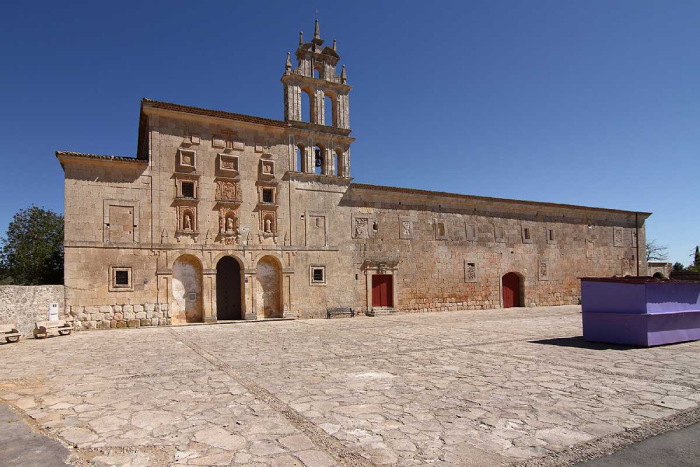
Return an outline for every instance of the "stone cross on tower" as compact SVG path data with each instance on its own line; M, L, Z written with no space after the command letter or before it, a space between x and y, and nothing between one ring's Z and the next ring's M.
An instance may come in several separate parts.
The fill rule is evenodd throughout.
M319 19L315 19L314 38L306 44L303 40L303 33L300 33L299 46L295 53L299 65L293 69L290 56L288 52L284 75L281 80L284 86L285 121L307 122L317 125L330 126L341 129L349 130L349 105L348 94L352 88L347 83L347 78L344 65L340 76L336 72L336 67L340 58L337 52L337 45L334 39L332 47L327 46L323 47L324 41L320 36ZM302 108L301 92L307 93L309 97L310 109L305 112ZM324 102L327 97L331 100L332 115L324 115Z

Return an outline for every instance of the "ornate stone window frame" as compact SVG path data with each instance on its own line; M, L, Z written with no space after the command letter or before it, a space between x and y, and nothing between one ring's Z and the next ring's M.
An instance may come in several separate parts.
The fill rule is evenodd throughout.
M198 199L199 191L198 181L198 177L191 177L183 174L179 174L175 176L176 190L176 198L179 199L190 200L194 200ZM184 196L183 190L182 183L193 183L194 196L190 197Z
M278 205L277 200L278 202L277 195L277 187L274 185L258 185L258 200L259 198L258 204L266 206L274 206ZM272 191L272 202L264 202L264 194L266 190Z
M110 199L103 201L103 243L116 243L114 242L110 242L110 206L129 207L133 209L133 218L134 222L133 227L133 243L139 243L139 230L138 226L140 218L140 212L139 201L121 200Z
M109 286L108 288L110 292L130 292L134 290L133 272L131 267L123 266L109 266ZM127 284L117 284L117 279L118 273L124 273L125 271L127 274Z
M221 171L226 173L227 175L234 176L238 175L240 170L240 163L239 156L221 153L217 153L218 164L217 168Z
M326 265L310 265L309 270L309 280L310 286L326 286L327 284ZM322 277L320 281L315 279L315 274L317 271L321 271Z

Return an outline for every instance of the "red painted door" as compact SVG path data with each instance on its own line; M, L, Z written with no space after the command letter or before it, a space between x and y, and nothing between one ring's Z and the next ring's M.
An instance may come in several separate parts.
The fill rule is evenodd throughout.
M520 301L520 279L518 275L514 273L508 273L502 277L502 285L503 307L505 308L521 306Z
M392 275L372 275L372 307L389 307L393 306L392 301L393 297L392 280Z

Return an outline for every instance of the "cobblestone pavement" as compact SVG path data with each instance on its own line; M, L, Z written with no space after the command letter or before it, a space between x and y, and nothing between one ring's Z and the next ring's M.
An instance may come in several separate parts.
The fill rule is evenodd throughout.
M700 394L700 342L645 349L585 343L581 338L580 306L399 315L371 318L290 321L83 332L70 336L0 346L0 399L22 413L34 429L73 447L70 462L77 466L256 465L287 466L374 465L496 465L526 461L532 465L575 446L594 444L637 428L653 436L652 424L697 411Z

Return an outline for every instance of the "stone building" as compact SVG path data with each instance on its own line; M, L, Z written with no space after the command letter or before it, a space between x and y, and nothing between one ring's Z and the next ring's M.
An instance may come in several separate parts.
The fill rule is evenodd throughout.
M394 310L427 311L570 304L579 302L579 276L644 275L647 265L643 253L647 213L492 198L352 183L348 80L344 66L339 74L336 43L325 47L316 22L314 38L306 43L300 35L295 68L288 53L282 81L284 92L284 121L142 99L136 158L107 156L60 151L56 154L65 172L65 316L81 328L157 325L224 320L324 316L327 307L346 306L371 314ZM307 94L310 109L302 109L302 94Z

